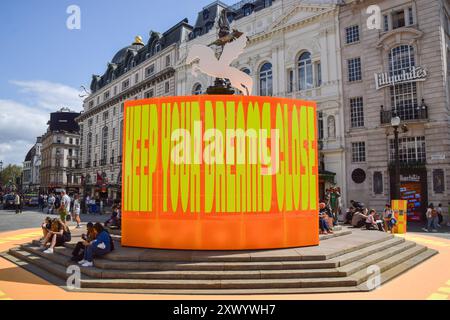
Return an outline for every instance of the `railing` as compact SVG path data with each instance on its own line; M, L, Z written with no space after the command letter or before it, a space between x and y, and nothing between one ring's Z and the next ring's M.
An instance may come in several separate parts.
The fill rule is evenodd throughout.
M418 159L414 160L400 160L399 162L400 168L422 168L426 166L426 160L424 159ZM391 169L395 168L395 160L391 160L389 163L390 170Z
M425 105L420 106L395 110L385 110L382 106L380 113L380 120L381 124L390 124L393 117L398 116L400 117L402 121L423 120L428 119L428 107Z

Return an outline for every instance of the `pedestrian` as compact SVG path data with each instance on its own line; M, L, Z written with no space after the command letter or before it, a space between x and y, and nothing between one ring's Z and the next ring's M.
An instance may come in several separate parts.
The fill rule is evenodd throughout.
M72 208L72 220L76 222L77 224L76 228L79 229L80 227L81 220L80 219L80 212L81 208L80 207L80 202L79 197L80 196L76 195L74 196L74 200Z
M437 210L436 208L437 214L437 227L440 228L441 228L442 225L444 221L443 212L442 204L440 203L438 206Z
M384 228L386 232L388 232L392 233L392 227L393 229L392 221L393 217L394 219L394 213L392 209L390 204L386 204L383 213L382 217L384 222Z
M69 212L70 206L70 198L66 193L64 190L61 193L61 201L59 210L60 218L63 222L64 223L66 223L67 216Z
M431 203L426 211L427 225L425 228L421 229L426 232L434 232L434 233L438 232L436 228L437 227L436 224L437 212L435 209L433 204Z
M20 213L20 204L21 200L19 195L16 191L15 196L14 202L15 206L15 213L18 214Z
M48 196L48 214L53 214L55 207L56 198L55 198L53 194L50 194L49 198Z

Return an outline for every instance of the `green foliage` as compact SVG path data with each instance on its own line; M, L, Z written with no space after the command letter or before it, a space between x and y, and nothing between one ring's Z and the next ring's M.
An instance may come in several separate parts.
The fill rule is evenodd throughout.
M17 165L8 165L7 167L3 168L2 172L0 172L0 185L2 186L6 186L10 184L16 184L21 181L22 175L22 167ZM16 179L21 179L19 180Z

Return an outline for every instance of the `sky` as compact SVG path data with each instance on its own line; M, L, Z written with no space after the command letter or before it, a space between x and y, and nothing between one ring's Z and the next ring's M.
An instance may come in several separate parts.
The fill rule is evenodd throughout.
M103 74L107 65L118 50L132 43L136 35L140 35L147 42L151 30L163 32L185 18L189 19L189 24L194 24L198 12L214 0L40 0L1 0L0 6L0 158L4 167L9 164L22 164L27 152L34 144L36 137L45 133L50 112L54 112L62 107L68 107L76 111L82 111L82 100L79 96L81 86L89 87L92 74ZM66 12L72 4L80 8L80 29L68 29L67 24L73 12ZM239 1L223 0L227 4L232 4Z

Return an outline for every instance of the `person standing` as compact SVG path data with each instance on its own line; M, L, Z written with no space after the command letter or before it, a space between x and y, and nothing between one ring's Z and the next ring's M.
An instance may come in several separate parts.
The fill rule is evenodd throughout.
M66 219L70 208L70 197L65 193L67 192L63 191L61 193L61 201L59 211L60 215L60 219L64 222L62 223L66 223Z
M443 212L442 204L440 203L438 206L437 210L436 208L437 214L437 219L436 223L437 227L439 227L440 228L444 221Z
M433 204L430 204L426 212L427 224L426 228L421 229L426 232L438 232L436 228L436 224L437 212L435 209Z
M53 194L49 194L51 195L48 198L48 214L53 214L53 213L55 206L55 202L56 200Z
M16 191L15 196L14 202L15 206L15 213L18 214L19 214L20 210L20 202L21 200L19 195Z
M75 194L74 198L72 210L72 218L77 224L76 228L79 229L80 227L81 220L80 219L81 204L80 203L79 196Z

